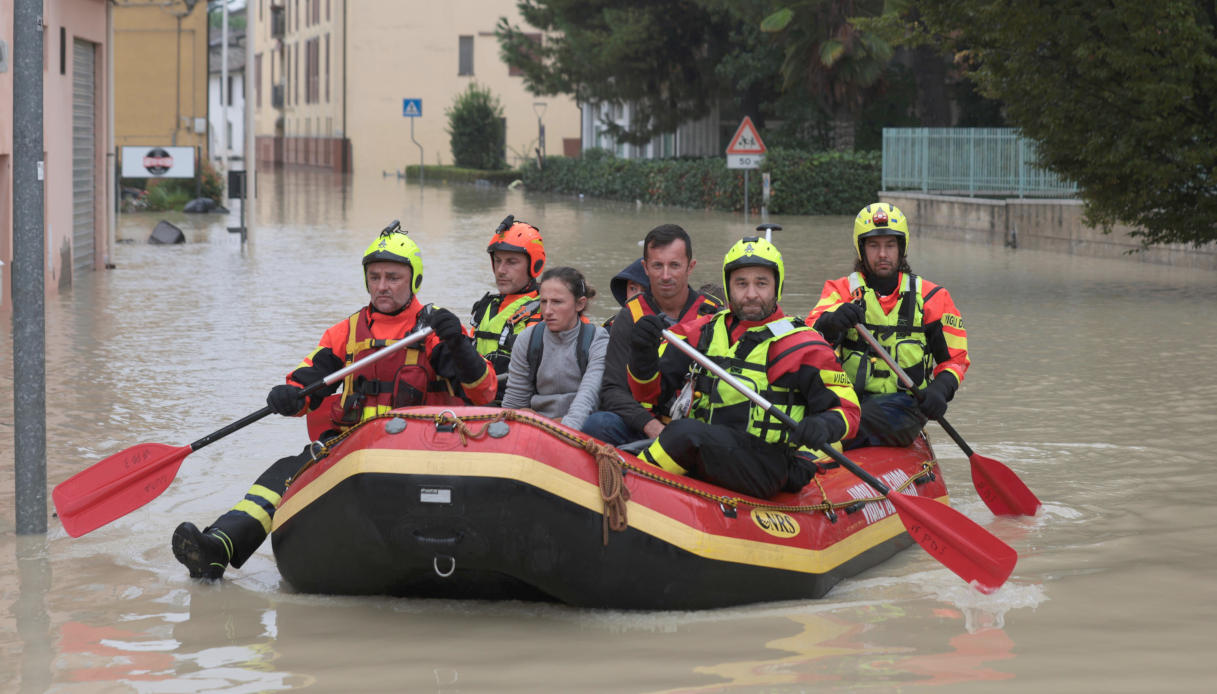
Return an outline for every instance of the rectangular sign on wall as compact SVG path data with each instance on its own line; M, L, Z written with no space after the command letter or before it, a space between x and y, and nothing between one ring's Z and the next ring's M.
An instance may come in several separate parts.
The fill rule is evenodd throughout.
M193 178L195 174L195 147L154 146L122 146L121 151L121 177L126 178Z

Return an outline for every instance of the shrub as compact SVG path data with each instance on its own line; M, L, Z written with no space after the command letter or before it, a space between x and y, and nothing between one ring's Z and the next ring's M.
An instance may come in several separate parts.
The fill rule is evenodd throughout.
M624 160L615 158L610 151L592 149L585 152L581 158L548 157L543 169L530 161L522 168L522 179L529 189L685 207L734 211L743 210L743 170L727 170L724 158L644 160ZM770 172L772 184L770 212L784 214L851 214L873 201L881 182L881 155L877 152L840 153L836 152L811 153L795 150L771 149L761 170L752 172L749 178L749 207L758 211L761 204L761 172Z
M447 131L450 136L450 144L456 167L470 169L497 170L506 168L505 153L505 131L503 117L503 108L499 100L486 88L482 88L472 82L466 91L458 94L450 108L445 111L449 123Z

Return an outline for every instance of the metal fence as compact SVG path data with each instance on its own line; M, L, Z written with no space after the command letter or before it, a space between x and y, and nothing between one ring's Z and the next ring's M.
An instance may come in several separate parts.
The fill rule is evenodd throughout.
M883 128L882 186L884 190L915 190L948 194L1065 197L1076 196L1077 185L1035 165L1035 144L1011 128Z

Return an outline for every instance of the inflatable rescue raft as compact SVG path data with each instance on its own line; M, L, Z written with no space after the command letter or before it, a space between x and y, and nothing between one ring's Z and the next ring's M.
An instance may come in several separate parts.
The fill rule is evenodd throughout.
M826 459L815 478L799 493L762 500L670 473L531 412L472 407L399 409L361 424L328 443L316 460L295 476L274 517L272 546L280 573L295 590L312 593L487 599L557 600L572 605L632 609L702 609L763 601L820 598L838 581L878 564L913 543L890 503L854 475ZM849 451L850 458L897 491L947 501L948 493L929 443L923 436L911 448L866 448Z

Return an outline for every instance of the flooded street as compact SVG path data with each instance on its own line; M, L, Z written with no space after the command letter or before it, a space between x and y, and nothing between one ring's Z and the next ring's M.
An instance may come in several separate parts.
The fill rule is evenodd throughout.
M695 612L639 613L576 609L550 604L328 597L294 593L278 576L268 541L246 565L215 584L195 582L172 557L168 538L180 520L204 525L234 504L271 460L298 451L307 439L302 421L271 416L187 457L169 490L141 509L81 538L69 538L55 517L45 538L14 535L11 321L0 321L0 585L0 692L259 692L310 686L314 691L509 692L556 691L895 691L1208 692L1217 680L1217 453L1217 377L1209 362L1217 337L1217 275L1193 270L913 238L910 261L914 271L948 288L966 318L973 366L948 418L978 453L1006 462L1046 504L1037 518L996 519L975 494L966 457L935 424L929 429L957 508L1014 547L1021 557L1009 583L991 596L974 592L917 546L833 589L824 599ZM218 217L150 214L122 216L111 269L83 276L69 292L47 300L47 440L49 485L138 442L186 445L264 406L266 393L311 350L325 329L367 302L359 267L362 251L391 219L399 219L422 248L425 270L420 296L467 318L471 304L493 286L484 246L507 212L540 227L551 266L574 264L600 292L589 312L601 320L616 311L607 281L642 251L636 243L656 224L675 221L691 232L697 260L693 285L720 280L722 253L755 225L735 215L536 195L496 188L419 186L396 179L289 170L261 172L257 228L244 247ZM782 304L788 313L806 315L825 280L853 267L850 217L774 218L788 273ZM151 247L144 240L162 217L184 228L187 244Z

